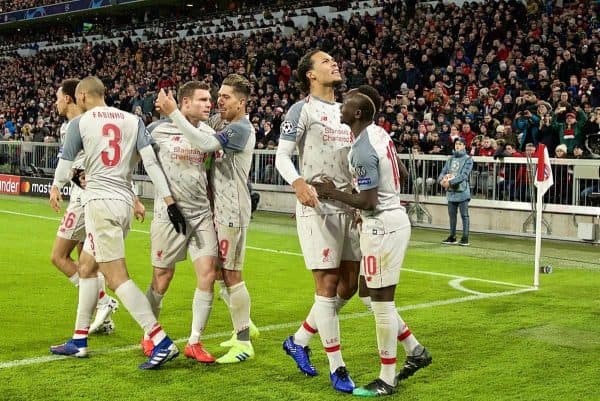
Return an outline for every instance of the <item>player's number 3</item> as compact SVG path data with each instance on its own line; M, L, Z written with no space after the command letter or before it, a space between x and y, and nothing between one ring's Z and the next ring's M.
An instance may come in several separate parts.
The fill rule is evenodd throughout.
M101 155L103 164L108 167L112 167L118 165L120 160L121 154L120 144L121 138L121 132L118 126L111 124L105 124L102 128L102 136L108 138L108 150L102 151Z

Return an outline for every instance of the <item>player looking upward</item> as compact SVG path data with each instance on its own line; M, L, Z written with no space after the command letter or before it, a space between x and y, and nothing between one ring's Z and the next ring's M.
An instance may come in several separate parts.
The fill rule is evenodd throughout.
M354 384L347 371L340 349L340 334L338 312L357 290L360 255L358 233L353 224L353 210L341 202L330 200L318 201L316 192L311 184L328 179L335 183L337 188L350 193L352 189L352 177L349 170L347 157L353 138L348 126L340 122L340 104L335 102L334 88L343 82L337 63L331 56L323 51L313 50L301 58L298 68L298 78L304 91L308 91L309 95L291 107L281 127L281 135L276 157L276 167L283 178L293 187L297 197L296 217L298 234L306 266L312 273L315 283L315 300L309 313L301 327L284 341L283 348L294 360L301 372L314 377L317 373L309 358L308 342L318 330L329 361L330 377L334 389L344 392L352 392ZM300 160L300 173L297 172L291 157L297 148Z

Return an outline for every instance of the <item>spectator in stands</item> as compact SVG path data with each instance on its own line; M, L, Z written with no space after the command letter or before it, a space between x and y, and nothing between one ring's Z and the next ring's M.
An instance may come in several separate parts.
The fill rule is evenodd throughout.
M448 206L448 211L450 223L450 236L441 243L448 244L457 244L456 235L457 213L460 209L461 218L463 225L463 233L459 244L463 246L469 246L469 221L468 204L471 198L469 180L470 175L473 165L472 159L467 155L465 139L461 137L454 142L455 150L442 169L437 180L447 192Z
M550 157L554 157L556 148L560 143L559 133L557 128L552 123L552 117L550 113L546 113L542 116L538 133L538 142L544 144L548 150Z
M533 185L531 174L534 173L530 170L530 166L528 164L519 166L516 174L515 183L515 196L517 201L526 202L531 201L532 197L532 190L533 192L532 183ZM525 152L524 157L530 158L534 157L536 146L532 143L527 143L525 147Z
M258 142L256 144L256 149L263 149L267 148L267 143L271 142L275 143L275 139L274 134L272 130L272 125L270 121L264 121L262 129L260 134L260 138L258 135L257 138Z
M6 130L10 138L14 138L16 133L17 128L15 124L14 118L10 118L8 119L7 119L4 125L4 129L6 134Z
M460 137L464 139L464 142L466 146L466 150L467 152L471 150L472 142L474 138L475 140L476 134L476 133L471 130L471 126L469 123L465 122L462 126L462 131L460 135Z
M588 119L584 125L582 131L582 144L586 147L584 148L593 155L596 150L592 145L599 142L600 138L600 107L596 107L590 115ZM600 153L596 152L596 156L600 158Z
M574 146L583 144L583 134L582 129L587 120L587 117L583 111L579 110L577 114L574 112L567 112L563 123L561 122L559 117L555 116L553 123L553 127L558 131L561 144L565 144L567 147L567 153L572 154ZM558 110L560 114L566 110L562 107L556 110Z
M519 146L519 150L524 150L527 143L537 143L538 137L539 123L540 119L538 115L534 114L528 108L523 111L519 111L516 113L516 117L513 123L513 128L517 136Z
M553 164L551 165L554 182L554 186L545 197L548 202L558 204L565 204L571 197L570 195L572 191L572 177L569 166L565 164ZM567 147L563 144L559 144L555 150L555 159L563 159L563 160L567 158Z
M283 59L280 63L280 67L278 68L277 75L277 82L282 82L286 85L287 85L291 77L292 73L291 67L289 65L287 60Z
M41 118L39 118L37 122L35 127L31 130L31 132L33 136L33 142L43 142L46 137L50 136L50 132L49 130L45 125L45 121Z
M560 81L565 82L569 82L570 77L573 76L577 77L580 71L580 68L577 62L568 50L564 50L562 53L562 61L559 66L558 73L558 77Z
M556 114L559 122L564 123L566 114L588 103L593 107L600 107L599 37L593 30L598 6L578 7L568 2L562 7L532 7L529 21L524 5L519 2L499 2L487 1L481 4L451 5L414 9L415 19L408 19L407 10L394 2L384 2L385 12L377 16L358 15L348 24L320 17L312 27L298 27L291 38L279 32L259 32L245 38L224 35L220 38L193 36L177 42L177 52L171 44L145 41L121 26L103 26L102 22L95 23L94 32L128 41L126 46L89 40L83 46L78 43L82 34L72 32L62 24L42 30L3 34L2 48L32 41L49 40L53 43L70 43L71 48L37 51L31 56L23 57L16 54L0 61L0 93L15 93L0 100L0 113L15 119L16 133L29 119L48 118L46 126L51 127L59 122L44 105L52 103L51 91L42 92L51 84L45 76L84 75L83 66L92 66L102 78L111 92L118 86L115 106L122 107L118 94L130 86L150 90L166 84L172 86L195 77L204 77L218 88L220 80L243 60L241 66L249 77L254 76L254 92L265 98L275 114L276 107L282 107L284 113L300 96L293 84L298 55L313 47L334 46L339 49L340 64L344 60L344 71L355 71L368 84L379 83L385 101L394 100L397 93L407 100L393 111L414 114L397 125L401 133L407 123L416 128L426 112L431 112L433 121L442 110L450 122L460 127L466 114L475 114L469 123L472 131L494 136L483 115L490 114L506 127L504 116L512 123L517 119L514 99L521 98L518 112L528 109L542 120L549 107L540 108L540 101L565 110ZM177 35L175 27L198 29L199 24L207 33L211 24L181 19L144 26L146 39L173 38ZM226 17L223 23L224 30L233 31L254 20L246 1L236 1L241 18L238 26ZM287 85L278 85L281 61L286 59L292 72ZM178 60L203 60L195 68L175 69ZM152 99L144 99L143 114L152 113ZM539 138L524 139L519 145L542 141L543 135L539 132ZM285 105L273 103L275 93L287 101ZM274 10L261 3L261 10L272 16ZM534 100L538 102L537 112L529 107ZM486 125L485 130L476 123L481 117ZM472 25L467 33L462 25L466 21ZM261 118L269 119L263 106ZM385 120L391 124L394 120L386 116ZM278 131L273 119L273 131ZM250 116L258 115L255 108ZM468 103L461 102L467 96Z

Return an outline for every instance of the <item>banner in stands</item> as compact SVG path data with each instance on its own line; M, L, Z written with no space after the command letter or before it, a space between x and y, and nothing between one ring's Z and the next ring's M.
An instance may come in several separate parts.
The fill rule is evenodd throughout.
M20 193L27 196L42 197L48 198L53 179L49 178L29 177L20 177ZM71 187L68 185L63 188L61 192L63 199L69 199Z
M4 175L0 174L0 194L4 194L19 195L20 191L20 177L11 175Z

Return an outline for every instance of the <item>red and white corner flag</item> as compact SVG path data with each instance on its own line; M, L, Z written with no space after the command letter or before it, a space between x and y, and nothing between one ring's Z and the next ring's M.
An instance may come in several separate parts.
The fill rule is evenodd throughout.
M540 143L536 151L536 155L534 155L538 158L537 169L537 176L535 184L541 194L541 195L545 194L550 187L554 184L552 171L550 163L549 158L548 150L544 144Z
M546 192L553 184L553 177L548 152L544 144L539 144L535 155L538 159L537 168L537 175L535 185L537 189L535 232L535 245L534 268L534 287L539 288L540 263L541 251L541 232L542 220L543 196Z

